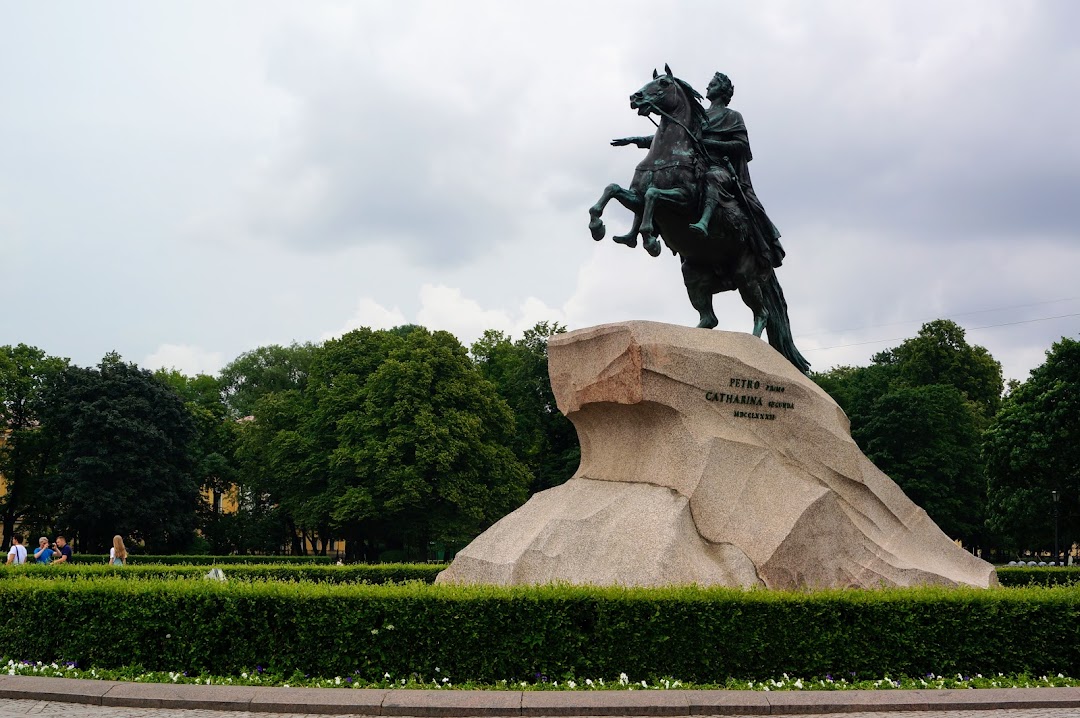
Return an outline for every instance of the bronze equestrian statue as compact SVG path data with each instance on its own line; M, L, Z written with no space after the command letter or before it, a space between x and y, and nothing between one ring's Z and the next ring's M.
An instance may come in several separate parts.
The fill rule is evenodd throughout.
M654 257L661 253L660 238L680 258L683 277L691 303L700 312L699 328L715 328L718 323L711 298L717 293L737 289L745 304L754 312L754 335L767 331L769 343L803 373L810 367L792 341L786 302L774 271L784 259L779 232L769 219L751 184L748 168L752 156L742 115L728 107L734 88L727 75L716 73L707 87L710 108L702 107L700 94L665 67L665 74L653 73L653 80L630 96L631 107L644 116L658 115L660 119L655 135L612 140L614 146L634 145L649 151L636 168L629 190L611 183L590 211L590 231L597 241L606 233L601 217L608 202L613 198L635 214L629 234L612 238L616 242L635 248L640 234L645 250Z

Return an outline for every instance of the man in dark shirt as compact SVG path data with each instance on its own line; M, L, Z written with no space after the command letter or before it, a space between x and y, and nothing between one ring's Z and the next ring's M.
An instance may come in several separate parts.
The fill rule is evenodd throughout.
M53 563L72 563L73 556L71 547L68 545L64 536L57 536L55 544L56 548L56 554L53 559Z

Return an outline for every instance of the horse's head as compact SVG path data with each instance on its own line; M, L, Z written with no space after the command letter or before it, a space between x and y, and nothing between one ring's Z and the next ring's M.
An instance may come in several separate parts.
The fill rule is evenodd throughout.
M692 99L700 99L700 95L684 81L674 77L669 67L665 64L665 74L659 74L654 68L653 79L639 90L630 96L631 108L637 110L639 115L660 114L661 109L664 113L673 114L682 107L686 107L692 103Z
M679 88L674 78L669 71L662 75L654 71L652 80L630 96L630 104L632 109L636 109L639 115L647 115L656 113L658 109L669 112L675 108L679 101Z

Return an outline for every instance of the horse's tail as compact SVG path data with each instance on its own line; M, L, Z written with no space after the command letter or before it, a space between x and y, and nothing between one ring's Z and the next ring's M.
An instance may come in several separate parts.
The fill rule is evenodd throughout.
M792 337L786 301L780 285L774 271L770 271L766 279L760 283L764 305L768 312L766 326L769 344L786 358L803 373L808 373L810 365L796 347Z

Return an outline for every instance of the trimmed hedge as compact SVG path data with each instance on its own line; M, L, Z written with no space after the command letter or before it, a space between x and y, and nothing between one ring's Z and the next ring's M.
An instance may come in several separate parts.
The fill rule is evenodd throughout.
M332 565L334 561L333 557L314 555L309 556L241 555L154 555L128 554L128 565L215 565L238 564L295 564L304 565L317 564ZM109 554L87 554L75 553L73 559L75 563L108 563Z
M227 559L254 559L247 562L229 560L222 566L228 578L242 580L278 580L289 581L304 580L329 583L378 583L417 581L431 583L446 564L349 564L344 566L313 564L308 556L304 562L263 563L262 558L293 559L306 557L250 557L232 556ZM21 571L41 571L43 575L71 578L115 575L125 578L202 578L207 571L206 564L184 565L161 562L131 562L127 567L113 567L106 565L106 556L80 555L78 561L71 565L42 567L31 564ZM1080 582L1080 566L1074 567L997 567L997 573L1001 587L1072 585ZM0 578L8 577L4 566L0 563ZM57 572L75 570L75 575ZM179 557L151 557L170 559Z
M1044 586L1071 585L1080 583L1080 567L1000 567L996 569L1000 585L1005 587L1028 586Z
M437 574L446 567L439 564L355 564L342 566L330 565L246 565L238 564L220 567L227 579L249 581L311 581L321 583L398 583L410 581L433 583ZM208 566L143 565L114 566L100 563L76 563L68 565L42 565L32 564L16 567L0 566L0 580L26 575L46 578L75 580L113 576L125 579L202 579L208 572Z
M996 590L926 588L800 593L693 588L633 589L556 586L511 588L408 585L320 585L306 583L121 580L113 578L60 581L23 576L0 582L0 599L9 609L0 620L0 645L10 657L29 660L75 660L85 667L109 668L137 664L148 670L205 671L222 676L262 667L287 673L297 670L313 676L407 677L411 674L450 676L455 683L532 677L537 672L550 676L613 677L624 671L634 680L671 676L700 683L721 682L728 677L758 679L786 674L804 677L1014 673L1080 675L1080 590L1063 587ZM63 618L41 622L39 615Z

